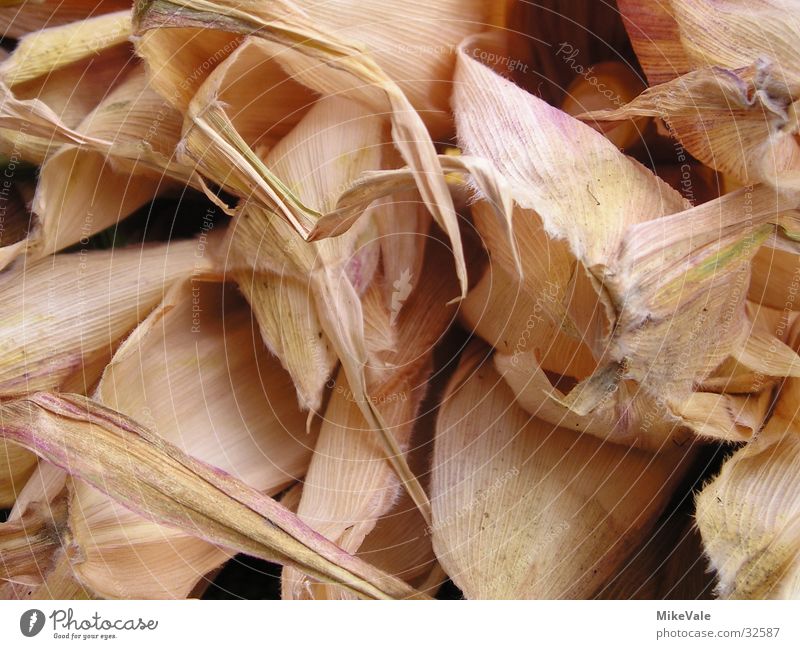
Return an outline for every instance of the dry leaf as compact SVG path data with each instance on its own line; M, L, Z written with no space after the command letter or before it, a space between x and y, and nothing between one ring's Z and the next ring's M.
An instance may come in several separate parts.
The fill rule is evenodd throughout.
M591 596L622 564L627 555L645 535L667 502L688 458L692 457L691 446L656 455L597 440L532 418L514 404L513 394L485 359L487 350L477 345L468 351L446 394L437 423L432 489L434 550L445 571L469 599L581 598Z

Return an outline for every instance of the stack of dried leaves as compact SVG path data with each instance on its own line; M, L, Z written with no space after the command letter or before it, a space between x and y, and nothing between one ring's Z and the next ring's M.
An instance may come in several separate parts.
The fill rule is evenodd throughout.
M595 0L381 2L273 0L68 0L50 3L9 0L0 6L0 155L0 439L0 595L7 597L181 598L198 596L224 563L238 552L280 564L283 598L421 598L433 596L448 578L468 598L695 597L706 593L701 569L710 563L719 597L800 597L800 141L800 0ZM707 468L715 451L726 461Z

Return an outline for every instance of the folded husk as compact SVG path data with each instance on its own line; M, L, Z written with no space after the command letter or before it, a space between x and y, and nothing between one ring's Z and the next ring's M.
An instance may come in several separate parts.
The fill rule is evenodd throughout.
M0 395L8 396L59 388L73 377L86 387L80 390L86 394L99 376L94 360L110 358L114 345L134 328L159 303L171 283L211 269L211 260L199 254L198 244L192 240L130 249L91 251L59 255L11 268L0 279L0 298L6 310L0 322Z
M40 502L31 507L21 517L0 524L0 582L13 583L33 588L43 581L50 570L55 552L61 547L62 528L66 525L67 508L66 501L63 497L50 502Z
M131 22L130 11L118 11L55 27L50 27L28 34L19 41L11 56L0 65L0 78L10 87L38 77L52 74L58 70L82 59L100 54L104 50L127 42L131 34Z
M193 181L193 170L177 163L172 156L180 138L181 118L165 101L150 88L143 67L131 69L127 75L80 124L76 130L87 138L106 143L91 150L75 146L62 148L45 162L42 168L33 207L41 222L41 231L37 233L36 249L38 255L48 255L82 240L117 223L160 193L172 188L177 180L186 183Z
M586 273L600 309L570 309L572 329L558 317L554 321L573 335L587 338L598 360L598 370L563 398L553 397L578 415L588 415L612 398L623 380L634 380L653 397L677 404L687 398L693 384L707 376L743 342L747 335L744 305L751 257L776 230L782 212L797 207L796 191L781 192L767 186L747 187L689 210L680 195L634 161L627 158L601 136L502 78L466 54L472 43L461 45L454 102L460 139L469 153L489 158L510 181L518 206L535 210L543 225L540 248L550 251L549 239L564 239L581 267L575 272L561 261L562 277ZM498 43L487 37L479 41L485 48ZM572 181L565 191L560 180L567 175ZM707 332L714 331L714 345L707 345ZM527 234L519 244L522 250L532 235ZM504 257L492 249L493 256L503 263ZM598 328L596 314L607 321ZM560 289L567 292L562 279Z
M385 451L364 417L358 401L361 397L352 391L344 375L340 373L323 419L320 435L304 485L297 511L299 516L318 531L351 552L356 552L378 523L398 501L399 482L385 458ZM448 294L457 284L442 262L444 258L428 247L423 276L430 279L406 296L404 308L393 320L382 299L382 287L375 283L363 298L365 325L377 334L367 339L370 363L367 369L367 393L402 451L408 454L412 433L419 418L419 408L426 394L431 373L433 348L452 319L454 307L446 307ZM310 582L296 571L288 570L283 575L283 598L311 597L318 598L339 597L341 592Z
M51 73L17 84L12 89L0 82L2 101L0 105L0 150L10 157L14 155L29 162L40 164L63 144L78 144L106 150L108 143L82 135L75 130L80 123L136 63L128 43L105 49L100 56L88 57L59 68Z
M233 476L261 492L272 495L304 474L316 436L306 433L306 417L293 402L291 380L268 355L256 337L250 313L232 287L194 282L179 284L122 345L106 369L94 397L100 403L140 421L164 439L182 448L185 452ZM91 487L76 482L70 500L70 529L73 536L72 560L77 577L94 592L111 598L186 598L196 582L227 559L231 554L191 535L144 520Z
M45 459L69 470L73 476L106 493L126 507L160 523L185 530L216 545L287 565L295 565L309 573L342 585L367 598L412 597L419 595L405 584L352 557L314 532L278 503L231 476L185 454L176 447L124 416L83 397L38 393L29 397L0 405L0 434L34 451Z
M300 394L312 408L320 402L327 356L317 354L328 347L323 332L342 364L355 399L370 427L380 434L387 456L423 511L427 510L427 498L407 464L381 415L370 398L364 370L368 357L359 292L368 286L376 266L378 248L371 233L372 222L365 219L342 236L306 244L278 214L245 204L230 229L228 240L234 269L241 266L248 269L233 273L238 282L251 285L257 278L252 269L277 273L266 281L280 282L280 276L294 275L305 283L321 326L320 330L303 336L301 350L309 337L318 339L304 354L292 350L282 358L282 364L295 375L312 364L320 373L298 379L297 384L311 388L310 396ZM380 164L382 133L382 120L354 102L331 96L318 101L292 132L270 151L266 161L279 183L292 187L304 202L322 210L332 205L342 187L347 186L364 170ZM275 321L273 303L252 302L252 306L270 350L276 351L286 339L280 329L291 324ZM245 295L260 296L252 287L245 288ZM309 323L308 316L299 311L296 317ZM264 294L273 297L281 295L273 288Z
M432 476L433 538L435 553L448 575L468 598L483 599L575 598L590 597L621 565L629 553L641 541L670 498L692 453L691 445L655 455L602 441L536 420L516 406L512 394L486 360L487 350L478 344L468 350L451 382L438 417Z
M399 85L361 45L344 38L334 37L325 28L325 22L316 22L305 12L289 12L281 5L268 5L252 0L232 6L225 2L152 0L137 5L134 15L134 27L137 34L164 27L215 27L246 35L254 35L273 43L275 54L292 78L323 94L357 92L358 100L365 101L377 112L385 113L388 109L392 124L392 139L411 169L421 195L432 215L450 238L462 293L467 294L467 274L455 210L431 139L419 114ZM237 171L248 176L253 185L267 188L274 183L268 168L257 164L257 157L241 138L213 108L205 116L214 120L205 127L210 132L216 132L218 144L228 138L228 147L237 150L241 163ZM276 208L305 238L310 234L309 222L315 215L286 188L278 187L278 192L273 187L270 206ZM469 22L463 20L463 3L443 7L444 24L448 24L449 12L455 12L458 19L450 24L468 26ZM335 21L347 19L349 4L331 7L329 18ZM390 8L408 17L408 6L399 4ZM406 57L389 57L388 61L400 61L404 71L408 64ZM466 33L458 32L450 45L455 45ZM414 21L423 29L432 29L423 21ZM386 31L395 43L394 26ZM431 5L435 16L441 5ZM353 5L351 10L361 14L361 8ZM430 56L422 56L421 61L431 60Z
M710 167L735 178L743 184L773 180L784 171L800 168L800 145L795 137L798 126L793 104L800 96L800 85L790 86L773 64L758 60L749 67L735 70L718 67L704 67L662 84L652 87L628 104L616 109L587 112L579 117L586 120L614 121L653 116L666 120L676 136L691 154Z

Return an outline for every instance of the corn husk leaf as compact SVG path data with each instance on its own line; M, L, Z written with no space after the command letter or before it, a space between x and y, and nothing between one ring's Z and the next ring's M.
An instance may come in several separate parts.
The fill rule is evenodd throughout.
M106 49L101 56L89 57L60 68L54 72L16 85L12 89L0 82L0 149L10 157L15 154L20 158L38 165L63 144L76 144L106 149L108 142L94 139L75 131L82 121L135 64L129 45L125 44Z
M235 194L277 209L298 231L305 232L312 228L314 220L320 216L312 209L300 204L293 189L286 187L261 160L262 156L298 123L318 96L286 73L267 49L266 41L250 37L210 74L199 87L188 105L184 139L181 144L182 159L195 165L208 177ZM258 177L253 179L250 171L253 167L258 170ZM283 196L288 190L289 203L285 205Z
M125 9L130 8L130 0L62 0L58 2L36 2L21 0L12 0L0 8L0 31L8 38L17 39L27 34L46 28L82 20L90 17Z
M211 269L211 259L197 257L197 245L193 240L131 249L85 252L60 255L10 269L2 277L0 295L6 310L0 322L0 394L7 396L58 388L77 375L86 387L80 391L86 393L98 377L89 370L98 358L110 358L114 345L127 334L160 302L165 292L173 282Z
M51 561L51 566L43 583L34 589L29 595L29 599L74 600L83 600L98 599L95 595L77 580L71 564L64 549L60 548L56 550Z
M176 447L124 416L83 397L39 393L28 398L4 404L0 409L2 435L31 449L49 461L68 468L71 473L141 514L163 524L183 529L217 545L288 565L296 565L308 572L341 584L368 598L412 597L417 594L406 585L354 558L315 533L279 504L233 477L185 454Z
M383 283L385 303L390 312L391 325L397 320L413 286L413 280L421 276L424 259L424 254L431 224L431 217L415 190L407 190L379 199L373 204L371 217L375 223L380 246L383 274L386 279Z
M37 503L18 519L0 524L0 582L12 582L34 588L49 573L54 554L61 545L61 532L66 523L67 508L66 499L62 497L52 502Z
M796 377L800 368L800 356L787 344L789 331L798 316L796 312L779 311L747 302L747 313L750 323L747 337L741 346L733 351L730 358L719 366L711 377L705 379L701 385L702 389L716 392L755 393L778 384L785 377Z
M143 60L148 72L148 78L153 89L157 92L176 109L185 115L191 100L203 82L226 57L236 50L242 39L241 36L216 29L190 28L153 29L136 35L134 43L137 55Z
M800 80L800 45L797 40L797 18L794 3L786 0L757 0L753 2L742 2L738 0L725 0L713 6L691 0L670 0L671 10L681 34L680 42L688 57L695 67L714 65L733 69L747 66L760 57L772 61L778 69L775 76L790 86L795 86Z
M542 370L560 374L580 380L592 374L597 365L590 349L586 343L564 332L557 317L564 312L558 303L563 299L562 285L558 284L558 264L554 260L558 255L560 246L554 245L548 259L543 259L534 248L522 248L522 256L526 269L524 280L507 274L504 263L490 263L483 275L461 304L459 314L462 322L492 346L499 354L516 358L515 364L519 363L523 356L530 356ZM481 227L482 220L473 208L478 230L489 234L484 240L490 250L503 250L502 242L488 242L493 233L490 229ZM516 234L536 221L525 214L518 214ZM519 236L526 245L535 241L535 237ZM540 280L548 275L554 278L549 284ZM529 279L540 281L534 285ZM539 267L530 269L535 263Z
M523 269L516 240L513 235L514 207L511 192L506 181L487 160L476 157L459 155L439 155L440 166L447 172L446 179L452 191L460 193L467 189L477 192L481 202L494 213L497 225L507 241L509 258L513 264L515 272L522 275ZM311 240L341 235L367 214L374 214L369 208L376 200L410 190L415 186L413 172L408 168L364 172L352 182L346 190L338 196L334 210L328 213L319 220L310 236Z
M107 143L94 149L64 147L46 161L42 168L33 207L43 223L36 243L38 255L51 254L113 225L153 199L156 195L173 187L177 181L192 182L194 175L192 169L179 165L172 157L180 138L181 118L162 98L149 88L144 69L140 67L132 70L122 82L82 121L77 130L88 138Z
M159 27L204 27L212 25L246 35L252 34L278 45L276 55L293 78L324 94L341 93L343 88L362 88L359 98L364 99L364 87L377 111L390 111L393 141L411 168L421 195L433 216L450 238L463 296L467 288L467 275L456 214L433 144L422 120L402 89L363 47L345 38L334 37L304 12L287 12L286 7L250 1L235 6L203 0L172 3L165 0L155 0L137 6L133 21L138 34ZM252 166L257 159L238 134L234 132L220 115L209 112L204 115L212 120L209 130L218 132L217 140L230 139L227 144L250 163L237 171L249 175L254 186L268 186L274 183L268 168L261 165ZM308 236L315 214L282 187L276 194L270 206L277 209L303 236ZM438 23L469 26L463 19L463 3L443 6L439 3L428 10L447 18L455 11L458 20L451 23L442 20L418 21L428 31ZM348 24L348 5L331 7L330 16ZM408 19L408 8L404 5L387 5ZM396 43L395 24L384 32ZM459 30L454 35L453 45L466 34ZM362 9L354 4L350 10L360 14ZM406 57L401 57L403 68L409 66ZM181 7L180 13L173 12L175 7ZM426 54L421 60L431 60ZM480 2L475 5L480 12Z
M60 26L44 29L28 34L19 41L11 56L0 65L0 77L10 87L26 81L51 74L61 68L85 58L97 55L107 48L111 48L128 41L132 29L130 11L119 11L98 16Z
M293 378L299 404L304 409L316 412L321 409L324 389L338 361L329 338L323 329L319 319L310 286L297 278L270 273L248 275L243 272L236 275L240 288L257 315L261 336L272 353L276 355Z
M690 71L694 67L682 43L680 29L672 13L672 2L659 0L618 0L617 4L636 56L651 86L667 82Z
M331 338L334 333L326 328L316 294L321 290L317 283L328 281L325 272L316 269L327 265L336 274L352 260L363 256L357 250L360 232L370 225L366 221L342 237L308 245L279 216L248 203L234 221L229 233L225 256L234 270L234 276L251 303L265 341L294 378L301 406L316 411L321 407L323 389L334 368L338 352ZM335 98L319 102L292 133L270 152L265 163L274 170L281 183L295 186L303 199L324 209L333 199L337 187L345 185L363 170L380 164L380 147L373 142L382 140L383 132L379 119L371 116L355 103ZM366 263L364 279L352 278L362 287L371 277ZM350 284L347 273L339 281Z
M35 507L37 503L49 503L55 500L64 489L68 477L66 472L54 465L43 461L39 461L30 477L20 491L9 514L8 521L15 521L22 517L31 507Z
M489 158L512 183L514 198L521 207L537 210L548 237L567 240L571 254L581 263L605 312L604 335L588 337L598 360L598 370L560 401L578 415L588 415L615 391L621 380L634 379L654 397L665 396L669 402L683 402L695 381L709 375L746 337L744 302L750 259L779 223L781 213L796 206L796 192L781 192L766 186L746 188L689 210L684 199L645 169L623 155L604 138L511 84L469 57L466 44L460 50L455 102L460 137L469 152ZM703 331L715 331L715 345L709 346ZM573 181L565 192L558 181L567 175ZM585 336L586 324L578 330Z
M249 311L229 286L196 283L177 285L158 308L123 344L106 370L95 394L96 401L141 421L162 438L265 494L274 494L304 474L315 438L305 432L306 417L294 404L292 382L256 340ZM230 553L181 530L167 528L142 518L88 485L76 481L70 501L70 529L74 538L73 563L78 578L96 593L113 598L185 598L197 581L230 557Z
M641 541L667 502L691 452L690 447L656 455L607 443L533 419L514 404L513 395L490 365L483 362L486 351L480 346L470 349L452 381L438 418L434 453L432 490L434 551L446 572L469 599L581 598L590 596L618 569L631 550Z
M688 151L702 162L725 174L729 174L744 184L773 179L783 172L797 168L800 163L800 145L794 137L798 127L792 104L800 95L800 86L789 86L774 65L760 60L746 68L734 70L717 67L706 67L688 73L676 79L650 88L627 105L617 109L586 112L580 119L617 121L645 116L655 116L665 119Z
M54 140L59 143L88 144L92 141L64 124L61 120L48 106L38 99L31 99L21 100L16 98L4 84L0 81L0 129L8 130L14 132L20 132L26 137ZM28 144L33 152L28 154L27 159L35 159L39 154L43 159L44 155L35 150L34 145ZM5 145L5 149L12 148Z
M340 373L326 410L319 438L297 509L298 515L318 531L351 552L356 552L378 523L398 501L399 482L385 459L385 451L363 415L358 395L351 389L345 376ZM409 294L404 309L394 320L381 299L381 286L375 283L364 297L365 324L370 328L391 330L389 348L384 340L375 336L368 340L371 362L367 370L367 393L402 451L407 452L432 369L432 349L450 322L454 308L445 306L448 294L457 284L442 263L429 249L423 277L429 278L423 289ZM284 598L310 597L319 598L336 598L341 596L341 591L312 583L294 571L285 571L283 578Z
M429 528L415 504L408 494L402 494L390 511L380 518L371 532L366 536L357 554L367 562L409 583L428 595L433 596L446 578L435 558ZM345 593L339 588L339 593Z
M797 542L798 535L797 466L800 461L800 446L796 424L798 379L789 379L783 388L775 414L761 435L749 444L735 452L725 463L719 475L703 489L697 499L697 521L705 550L718 577L717 595L727 599L776 599L797 598L800 594L800 577Z
M0 591L7 599L85 599L90 596L76 580L64 550L67 540L67 495L64 490L67 474L61 469L42 460L19 494L6 524L0 525L0 546L3 546L2 559L4 574L0 578Z
M387 456L422 509L427 509L427 499L380 414L369 397L364 367L368 359L359 291L367 287L374 271L378 248L369 232L370 222L366 220L343 236L307 245L277 214L245 205L230 230L229 245L235 252L233 263L274 272L283 276L288 272L304 280L309 288L322 329L343 366L351 389L370 427L380 433ZM336 199L338 187L345 186L363 170L380 164L381 147L382 121L359 105L346 99L332 97L318 101L296 128L271 151L266 162L283 184L295 187L303 200L322 209ZM260 314L261 309L272 308L271 304L252 303L262 329L275 322L273 316ZM271 332L265 339L273 350L283 334ZM239 282L253 282L253 275L250 269L245 275L233 273ZM293 367L283 358L284 366L291 370L302 369L303 363ZM312 378L312 385L320 386L319 375ZM319 396L312 394L311 404L319 403ZM365 235L365 245L358 245L360 235ZM308 379L304 378L297 383L303 386Z

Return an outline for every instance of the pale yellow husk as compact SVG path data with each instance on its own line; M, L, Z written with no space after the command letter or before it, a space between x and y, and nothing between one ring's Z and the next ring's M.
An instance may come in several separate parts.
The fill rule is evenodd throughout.
M513 394L487 361L488 350L479 345L468 351L451 383L438 417L432 476L433 538L435 553L448 575L469 599L589 598L622 564L630 552L642 540L670 498L692 455L691 445L656 455L584 436L532 418L514 403Z
M351 552L357 551L398 501L400 483L385 459L385 453L376 434L364 419L358 396L350 387L344 375L340 373L324 416L320 436L297 509L298 515L321 533ZM442 256L436 255L436 247L429 246L422 276L428 278L424 285L410 279L402 311L394 314L382 301L383 288L377 282L365 293L363 306L370 363L367 369L368 394L402 451L409 452L412 433L417 425L430 423L420 419L420 407L427 393L432 367L433 348L453 318L453 307L446 306L448 292L456 287L456 277L449 275ZM283 597L339 598L342 590L311 582L295 571L287 570L283 576ZM407 515L410 522L426 520L418 513Z
M66 146L46 160L42 167L33 206L42 223L34 246L38 255L48 255L91 236L115 224L158 195L176 187L178 182L191 183L195 179L193 170L178 163L172 158L180 137L181 116L150 88L143 68L139 66L131 70L126 76L75 129L86 137L104 144L87 149L79 146Z
M198 244L192 240L134 248L104 251L88 251L59 255L15 266L3 275L0 282L0 298L6 309L0 323L0 395L10 396L48 389L58 389L70 380L82 386L81 392L87 393L99 376L98 359L109 360L116 344L134 328L160 301L171 284L192 274L210 270L211 261L198 254Z
M231 286L195 283L179 285L120 348L106 370L94 396L98 401L136 419L189 454L270 495L304 475L316 437L306 433L306 418L293 401L291 379L265 351L253 329L249 311ZM204 575L224 562L231 554L184 532L154 524L115 503L112 499L85 484L75 483L70 502L70 528L75 540L72 561L78 577L98 595L115 598L184 598Z

